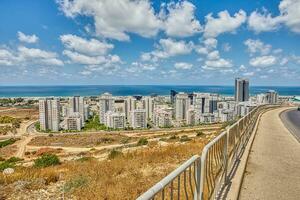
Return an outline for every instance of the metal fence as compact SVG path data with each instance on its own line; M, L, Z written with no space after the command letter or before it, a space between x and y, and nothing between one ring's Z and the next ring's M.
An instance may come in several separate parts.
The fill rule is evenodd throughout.
M191 158L156 184L146 192L136 199L138 200L159 199L192 199L197 200L212 199L219 196L220 188L229 182L230 174L232 172L234 165L243 151L245 146L253 131L256 122L260 113L268 108L273 106L260 106L254 108L245 116L232 125L206 145L203 150L201 156L196 155Z

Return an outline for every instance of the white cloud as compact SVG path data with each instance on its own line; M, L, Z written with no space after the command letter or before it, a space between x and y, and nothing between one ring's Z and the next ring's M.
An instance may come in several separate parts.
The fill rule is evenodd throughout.
M231 47L229 43L224 43L222 47L224 48L222 49L226 52L229 52L231 49Z
M92 39L88 40L77 36L75 35L68 34L66 35L62 35L61 34L60 39L65 47L68 49L76 51L80 53L81 53L93 56L102 55L108 54L106 53L115 47L113 46L115 45L102 42L96 39Z
M266 55L269 54L272 48L272 46L268 44L264 44L262 41L258 40L260 39L256 40L249 39L244 42L244 44L248 47L248 51L252 54L259 53L262 55Z
M286 65L289 61L289 59L285 57L286 58L282 58L279 64L282 66L282 65Z
M253 72L247 72L243 73L243 76L254 76L256 74Z
M114 39L125 41L130 39L128 33L134 33L140 35L144 37L150 37L156 35L158 31L162 26L161 22L158 17L155 13L153 8L148 0L139 1L125 0L88 0L90 1L82 0L57 0L60 7L66 16L74 18L78 15L81 15L91 17L94 19L94 24L96 35Z
M18 57L22 60L29 61L37 63L41 63L49 65L54 65L61 66L65 63L59 59L58 60L58 55L54 52L47 51L35 48L28 48L23 46L19 46L21 47L18 47Z
M217 46L218 41L214 38L208 38L201 42L204 43L200 46L196 46L195 49L195 51L199 54L209 54L210 51L214 50Z
M34 35L26 35L23 33L19 31L18 32L18 37L19 41L27 43L37 43L39 39L36 35L32 34Z
M246 71L246 67L243 65L242 64L239 68L240 71Z
M178 62L176 63L175 63L174 67L177 69L187 70L192 68L194 66L192 64L184 62Z
M194 46L192 42L186 42L182 40L181 41L177 41L169 38L167 39L160 39L158 45L156 45L156 50L155 50L151 52L144 53L141 55L141 59L144 61L150 61L148 60L154 61L158 61L158 59L163 59L180 55L184 55L188 54L193 50L193 46Z
M296 33L300 33L300 1L298 0L282 0L279 5L279 9L280 13L278 16L273 16L265 10L264 10L262 14L256 11L252 12L248 20L248 27L258 33L260 32L271 31L277 30L281 25L286 25L292 31Z
M201 67L204 69L215 69L230 68L232 67L232 64L230 60L226 60L226 59L221 58L217 60L206 60L205 62L205 66Z
M245 22L247 17L245 11L241 10L237 13L236 12L232 18L226 9L225 11L218 12L218 18L214 18L211 13L206 16L206 24L204 30L204 37L216 37L221 34L224 33L229 32L233 32Z
M207 58L210 60L215 60L220 58L219 53L219 51L217 50L215 50L213 51L209 53L208 52Z
M202 29L200 22L196 19L195 14L194 16L196 7L191 3L187 1L180 1L182 2L175 3L173 2L169 4L167 8L168 12L169 12L165 21L165 30L167 35L172 36L182 37L191 36L195 34L195 33L199 33Z
M68 50L64 50L63 53L65 55L69 57L73 63L75 63L87 65L100 65L104 64L106 65L110 64L119 63L121 62L121 59L117 55L99 56L90 56L86 55L76 52Z
M47 51L35 48L28 48L20 45L16 51L9 49L0 49L0 65L13 66L17 66L21 65L23 66L35 64L35 65L40 64L44 64L54 66L54 65L59 66L60 66L64 65L63 61L59 59L57 54L54 52Z
M275 57L271 55L267 56L264 56L252 58L249 63L251 66L256 67L266 67L271 66L277 63L277 61L276 57Z
M267 13L266 10L263 14L256 12L258 11L255 11L251 13L248 19L248 25L250 29L255 31L257 33L267 31L273 31L278 29L280 24L282 20L281 17L277 17L273 18L270 13Z

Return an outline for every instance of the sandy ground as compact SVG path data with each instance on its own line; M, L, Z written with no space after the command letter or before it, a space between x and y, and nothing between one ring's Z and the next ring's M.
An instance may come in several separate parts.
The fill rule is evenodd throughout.
M252 147L247 165L244 179L241 190L240 197L241 200L272 200L276 199L295 200L300 199L300 145L290 132L286 129L279 116L282 111L286 110L286 108L282 108L274 110L268 112L262 116L261 121L259 125L257 134Z

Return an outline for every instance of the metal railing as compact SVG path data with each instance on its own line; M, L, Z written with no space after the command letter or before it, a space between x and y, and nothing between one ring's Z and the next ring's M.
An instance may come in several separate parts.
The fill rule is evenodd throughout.
M230 174L236 162L241 154L242 154L246 144L250 137L260 113L270 106L260 106L254 108L245 116L240 119L211 141L204 147L201 156L195 155L168 175L142 195L136 199L138 200L159 199L192 199L196 200L213 199L219 195L220 188L229 182Z

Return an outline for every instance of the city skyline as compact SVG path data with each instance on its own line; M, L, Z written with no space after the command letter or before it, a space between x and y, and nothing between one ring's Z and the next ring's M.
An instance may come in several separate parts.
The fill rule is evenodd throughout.
M270 2L252 1L235 2L228 0L221 2L204 0L200 1L131 1L127 0L111 2L95 0L89 1L76 0L74 1L62 0L42 2L32 1L5 0L0 3L0 18L5 19L0 25L0 70L0 85L159 85L232 85L232 80L236 77L244 77L251 80L252 85L271 86L299 86L300 76L300 57L298 44L300 40L300 18L299 14L300 2L296 0L278 0Z

